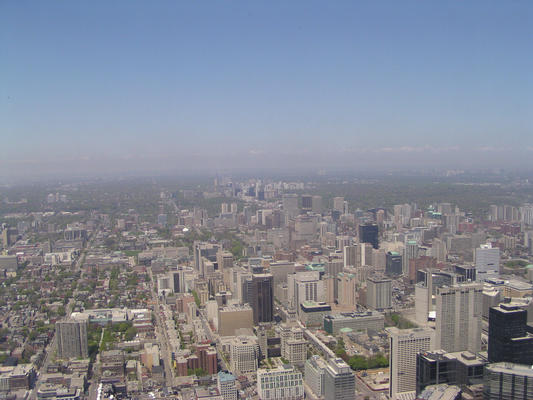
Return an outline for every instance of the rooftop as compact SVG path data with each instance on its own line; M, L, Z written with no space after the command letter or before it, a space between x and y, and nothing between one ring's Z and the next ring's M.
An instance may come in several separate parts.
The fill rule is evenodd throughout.
M487 370L494 372L522 375L523 376L527 376L533 378L533 370L531 366L511 363L502 362L500 363L493 363L486 366Z
M364 312L350 312L335 314L329 314L324 317L324 318L329 319L338 319L357 318L374 317L378 317L382 316L382 314L378 312L374 311L366 311Z
M533 290L533 286L529 283L521 281L515 280L510 280L505 283L505 286L518 290Z
M228 372L222 371L221 370L218 374L218 378L220 382L226 382L235 381L235 379L236 379L234 375Z

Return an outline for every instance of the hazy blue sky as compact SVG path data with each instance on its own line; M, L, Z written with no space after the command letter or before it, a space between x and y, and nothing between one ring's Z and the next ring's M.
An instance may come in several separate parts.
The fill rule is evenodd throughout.
M0 169L4 171L55 171L67 165L74 170L170 169L181 166L214 168L276 165L353 167L360 165L400 165L461 163L465 166L493 162L530 165L533 157L533 1L367 1L263 1L167 1L38 1L4 0L0 2Z

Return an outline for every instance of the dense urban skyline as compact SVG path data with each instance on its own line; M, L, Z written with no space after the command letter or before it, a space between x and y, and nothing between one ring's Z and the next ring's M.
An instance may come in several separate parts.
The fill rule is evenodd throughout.
M221 400L335 400L470 399L533 398L533 339L531 317L533 306L533 184L525 177L494 173L471 174L450 170L446 176L317 177L241 177L219 174L211 178L195 177L62 180L0 186L0 393L12 399L29 399L118 400L190 399Z

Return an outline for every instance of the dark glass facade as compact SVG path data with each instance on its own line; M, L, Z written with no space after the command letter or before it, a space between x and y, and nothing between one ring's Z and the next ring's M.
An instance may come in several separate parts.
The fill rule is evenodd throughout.
M379 234L378 225L374 224L359 225L359 241L362 243L371 243L374 249L379 249L379 243L378 238Z
M423 352L417 355L417 382L416 391L418 396L427 386L445 383L462 387L469 385L481 384L483 382L484 366L487 362L469 352L447 353L441 351Z
M254 274L251 279L247 279L244 283L243 292L243 301L249 303L253 311L254 324L256 325L261 322L271 322L273 319L273 276L270 274Z
M401 275L403 271L402 268L402 257L400 254L393 252L388 252L386 255L386 273L388 276Z
M490 362L509 362L529 365L533 364L533 337L528 335L526 330L527 316L527 311L517 306L510 304L502 304L497 307L491 307L489 313L489 328L488 351L488 357Z
M416 391L419 395L428 385L443 384L445 383L450 384L456 384L456 359L449 359L431 354L421 353L417 355L417 384Z

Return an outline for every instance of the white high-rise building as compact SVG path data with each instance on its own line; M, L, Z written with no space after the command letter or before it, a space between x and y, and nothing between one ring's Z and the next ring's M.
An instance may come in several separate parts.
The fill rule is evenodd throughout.
M390 342L390 350L389 363L390 367L389 395L392 400L399 399L401 394L405 393L407 395L416 393L416 357L419 351L434 350L434 331L429 328L418 328L401 330L392 326L392 328L386 328Z
M532 226L533 226L533 204L524 204L524 205L520 207L519 211L520 211L521 222L527 225Z
M426 285L421 282L415 285L415 318L417 323L421 325L427 325L429 313L433 311L432 296L432 289Z
M409 276L409 261L418 257L419 248L418 245L417 241L413 240L408 240L405 244L403 260L402 271L404 276Z
M533 230L529 230L524 233L524 243L523 243L527 250L529 255L533 255Z
M356 245L348 245L343 247L344 268L351 267L355 267L359 265L357 261L357 256L358 254Z
M476 268L477 280L482 280L488 274L498 274L500 266L500 250L497 246L493 248L491 244L487 243L482 245L475 250L475 260Z
M355 399L355 376L352 370L344 360L340 358L329 358L324 374L324 400L350 400Z
M299 400L304 398L304 391L302 374L289 365L278 366L276 369L261 369L257 370L257 390L260 400Z
M407 225L408 227L411 216L411 212L412 210L410 205L408 204L403 204L399 205L394 205L394 222L398 229L399 229Z
M372 266L373 264L373 250L372 244L368 243L361 243L360 246L360 250L361 264L359 265L368 266Z
M338 211L342 213L344 212L344 197L337 197L333 198L333 209L334 211Z
M317 271L307 271L305 272L299 272L288 276L288 287L287 294L289 301L290 308L300 314L300 304L306 301L324 302L325 297L324 281L320 280L320 273Z
M325 371L327 367L327 363L324 359L317 355L313 355L307 360L305 364L304 377L305 382L311 390L315 396L320 397L324 396L325 386Z
M233 338L230 344L230 363L232 371L237 375L255 372L258 366L259 352L259 347L257 339L255 336L241 336Z
M221 206L221 214L225 214L229 213L229 205L226 203L222 203Z
M379 310L390 309L392 306L392 281L386 278L382 278L374 276L367 279L367 306L374 309Z
M431 255L437 259L437 262L445 262L446 260L447 254L447 250L446 241L443 240L438 238L434 238L433 241L431 251Z
M322 197L318 195L314 195L313 197L312 195L312 212L320 214L322 211Z
M479 283L467 283L452 286L438 288L436 294L436 348L444 350L448 352L455 352L468 350L473 353L478 353L481 349L481 329L483 302L483 284Z
M303 331L300 327L283 324L280 328L281 356L286 359L290 363L296 365L301 365L306 361L307 355L307 341L304 337Z

